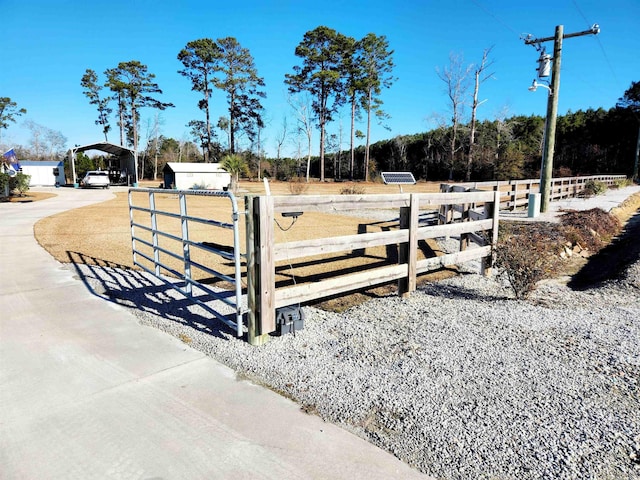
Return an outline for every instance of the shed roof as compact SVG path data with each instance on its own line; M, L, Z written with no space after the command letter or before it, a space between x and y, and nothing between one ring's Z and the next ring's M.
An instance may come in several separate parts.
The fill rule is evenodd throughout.
M63 161L42 161L26 160L22 160L19 162L21 166L33 166L38 167L36 166L47 167L59 167L63 165Z
M175 173L226 173L226 170L222 167L220 163L199 163L183 162L179 163L175 162L168 162L165 167L165 169L169 169Z

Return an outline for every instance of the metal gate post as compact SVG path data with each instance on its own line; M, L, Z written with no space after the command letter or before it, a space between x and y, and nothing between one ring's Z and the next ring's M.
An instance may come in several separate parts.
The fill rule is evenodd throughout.
M185 290L188 296L192 296L192 283L190 251L189 241L188 224L186 198L185 194L180 191L179 195L180 213L181 217L180 219L181 223L183 246L184 270L184 274L186 281Z
M158 237L157 216L156 211L155 196L154 192L150 191L149 194L149 202L151 213L151 221L153 252L154 256L155 272L156 276L160 276L161 271L160 268L160 257Z

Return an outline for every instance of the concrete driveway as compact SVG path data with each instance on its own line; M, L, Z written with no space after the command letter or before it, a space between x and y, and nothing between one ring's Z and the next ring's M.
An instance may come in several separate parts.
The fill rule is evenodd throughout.
M359 479L426 478L391 455L337 427L302 412L296 404L268 390L236 378L234 372L169 335L141 325L126 310L93 295L81 281L44 251L33 238L33 224L45 216L111 198L110 190L47 189L58 196L34 203L0 203L0 479L258 479Z

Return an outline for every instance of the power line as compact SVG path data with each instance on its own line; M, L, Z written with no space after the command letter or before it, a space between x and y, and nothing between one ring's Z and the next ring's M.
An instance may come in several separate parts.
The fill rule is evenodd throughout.
M612 63L609 58L599 37L595 35L595 39L598 44L601 51L608 66L609 70L610 70L614 80L619 88L621 88L621 84L617 76ZM575 8L582 17L587 24L590 25L590 23L585 15L579 6L577 0L571 0Z
M578 5L576 1L577 0L572 0L572 2L578 12L582 17L585 21L588 27L589 26L593 24L589 22L584 14Z
M521 35L518 32L505 22L503 21L484 6L477 0L471 0L476 6L482 10L488 15L498 22L500 24L512 32L516 35Z

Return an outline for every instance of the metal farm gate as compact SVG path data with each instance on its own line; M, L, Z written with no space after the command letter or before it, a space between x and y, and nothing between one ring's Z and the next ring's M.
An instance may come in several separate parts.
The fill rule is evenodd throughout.
M242 286L241 261L243 256L240 251L239 214L236 198L231 192L195 190L169 190L142 188L131 188L129 192L129 205L133 258L134 265L159 278L235 330L238 337L243 335L243 315L246 310L242 304ZM224 284L223 288L210 287L209 284ZM217 197L217 201L208 198L205 202L203 197ZM227 314L221 312L226 309L232 312Z

